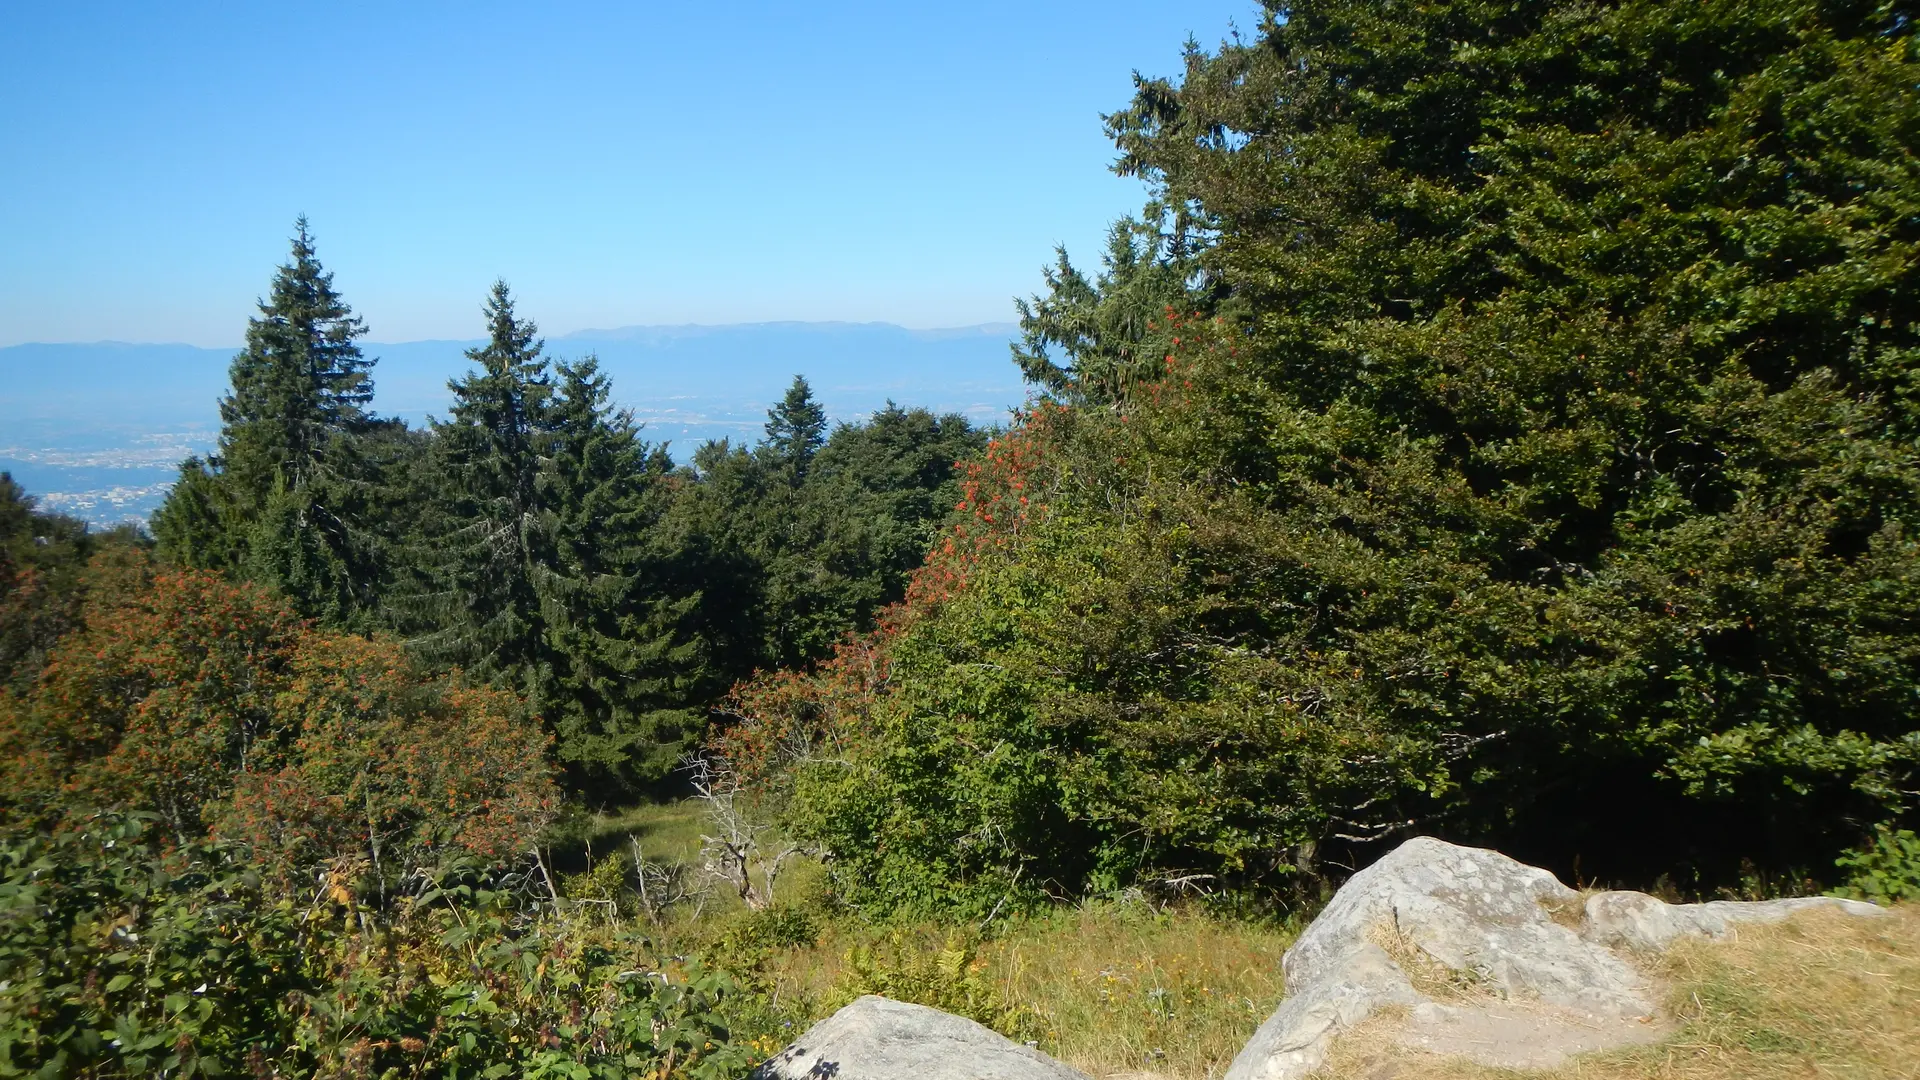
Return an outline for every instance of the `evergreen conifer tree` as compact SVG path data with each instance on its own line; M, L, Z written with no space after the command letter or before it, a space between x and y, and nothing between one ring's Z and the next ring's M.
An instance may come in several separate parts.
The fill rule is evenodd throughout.
M219 402L223 425L216 454L203 462L190 458L166 504L155 514L154 529L164 555L181 564L231 570L284 591L303 613L346 623L371 602L377 573L365 537L357 536L350 505L363 499L366 480L353 444L369 428L373 364L356 345L366 328L334 288L332 274L321 267L305 217L298 218L289 261L279 268L257 316L249 320L245 348L233 359L230 392Z
M305 216L297 220L291 260L278 270L258 316L249 320L245 349L232 361L230 393L219 403L223 424L219 454L222 467L254 507L265 503L279 476L291 490L306 490L324 473L337 436L361 430L374 391L369 372L374 362L364 357L356 342L366 329L333 287L333 277L318 261Z
M448 383L455 399L448 422L435 424L438 491L427 542L418 564L429 588L417 606L431 628L415 644L433 659L455 663L542 700L552 677L536 577L552 556L540 499L539 474L550 431L551 382L534 321L518 317L506 282L497 280L485 305L490 341L465 353L481 370Z
M824 408L815 401L805 377L797 374L782 401L769 411L765 432L764 452L786 475L790 483L796 486L804 480L813 456L825 442L827 420Z
M170 563L204 569L235 568L241 563L246 530L243 517L235 508L217 458L210 460L195 455L182 461L176 481L161 506L153 513L149 524L161 556Z
M1061 400L1107 404L1121 399L1129 387L1157 377L1171 337L1168 314L1216 310L1222 297L1219 283L1206 274L1199 259L1204 249L1184 223L1150 207L1147 215L1119 219L1110 228L1103 272L1092 280L1072 264L1064 247L1056 249L1056 266L1043 271L1047 294L1016 301L1023 341L1012 347L1013 357L1027 379Z
M664 776L684 753L687 740L699 733L698 712L686 708L704 668L704 649L685 628L701 598L696 587L673 579L673 554L656 535L668 496L663 483L673 466L663 449L647 445L628 411L609 405L610 384L591 355L577 364L558 364L559 392L551 410L551 445L541 479L553 562L535 579L555 667L554 701L546 708L557 737L559 755L577 787L603 795L627 794Z

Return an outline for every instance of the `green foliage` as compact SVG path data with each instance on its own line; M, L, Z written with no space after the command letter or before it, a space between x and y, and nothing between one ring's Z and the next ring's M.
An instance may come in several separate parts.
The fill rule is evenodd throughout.
M216 463L194 455L184 460L166 499L150 518L150 527L156 539L159 554L169 562L194 568L237 567L244 558L245 527L228 486L224 483Z
M1526 859L1621 881L1673 871L1699 888L1830 860L1867 824L1911 815L1920 781L1920 393L1920 233L1920 100L1911 23L1900 8L1806 2L1444 3L1412 6L1320 0L1270 11L1256 36L1190 54L1182 82L1143 81L1132 106L1108 120L1128 171L1153 186L1147 217L1195 243L1185 293L1142 330L1127 320L1183 266L1173 255L1117 254L1100 283L1055 274L1053 296L1027 310L1030 353L1057 346L1069 362L1036 372L1066 407L1038 411L1010 446L1034 460L990 474L873 649L795 690L749 689L737 747L777 762L796 830L825 846L848 898L878 910L984 910L1043 892L1082 894L1199 871L1228 884L1315 888L1321 865L1368 859L1375 844L1419 829L1492 844Z
M1836 862L1837 868L1850 874L1841 894L1884 904L1920 900L1920 837L1911 830L1896 830L1881 826L1869 843L1840 857Z
M629 795L661 780L677 763L703 723L696 706L711 689L706 646L693 623L699 588L678 572L676 547L660 523L669 506L668 458L641 439L629 412L611 406L609 384L592 357L551 369L533 323L517 315L505 283L497 283L487 304L491 341L468 354L481 370L453 384L456 402L448 422L435 426L426 518L410 556L415 585L400 607L417 649L438 663L458 665L526 695L556 736L556 752L574 789L598 799Z
M811 461L825 441L827 420L824 408L814 400L810 387L803 376L796 375L782 401L768 411L766 439L761 448L763 454L789 484L798 484L804 480Z
M366 332L319 262L304 217L297 221L290 261L278 269L257 317L249 320L245 349L232 361L230 393L220 401L222 428L218 452L205 462L193 457L183 464L179 482L153 518L162 556L184 566L239 571L286 594L302 613L343 624L365 619L376 600L379 566L360 523L374 478L356 444L373 424L367 410L372 398L371 366L355 342Z
M1124 218L1111 226L1101 274L1093 280L1073 266L1064 248L1058 249L1056 266L1043 271L1047 294L1016 301L1023 341L1013 348L1013 357L1027 379L1060 399L1089 403L1110 403L1122 398L1139 383L1156 379L1167 343L1166 316L1173 311L1213 310L1219 298L1206 279L1197 256L1204 243L1193 234L1191 224L1152 204L1145 219ZM1166 229L1169 217L1174 217L1174 228Z
M732 973L750 987L763 992L771 988L765 977L768 963L780 950L812 947L821 935L821 924L814 914L803 908L787 906L775 906L762 909L744 908L727 921L705 954L719 967Z
M839 425L809 459L801 480L782 454L782 420L771 416L765 440L752 451L722 443L709 444L693 457L698 484L685 488L673 511L686 536L701 536L699 562L689 568L703 584L703 619L724 669L735 680L769 667L802 667L826 656L845 633L870 628L880 609L904 596L908 580L959 496L954 464L979 453L987 435L960 417L888 404L863 423Z
M506 283L497 280L485 305L490 341L466 354L481 369L449 383L455 401L448 420L435 428L437 487L425 549L416 561L429 584L431 632L418 638L416 647L438 662L457 664L532 697L539 696L552 670L545 648L538 580L552 560L539 491L540 460L550 425L551 380L534 323L517 315Z
M643 442L629 412L609 405L610 386L591 355L576 365L559 364L560 384L552 419L552 441L542 481L554 557L542 587L543 619L559 685L543 708L554 724L561 759L579 789L605 796L632 792L657 781L678 764L705 721L693 705L710 693L710 649L693 624L702 594L679 574L673 542L662 526L672 498L666 480L673 466L662 448Z
M1038 1039L1046 1028L1043 1019L1028 1006L1007 1001L989 976L974 944L955 932L936 949L898 934L879 944L854 946L845 956L845 966L830 995L825 1007L836 1010L861 996L872 994L938 1009L973 1020L1019 1042Z
M297 221L290 262L280 268L257 318L249 320L246 349L233 360L231 391L221 403L223 426L220 457L242 491L256 493L267 490L276 478L293 489L304 489L325 469L330 441L362 424L374 391L368 373L372 366L355 343L366 329L333 288L332 275L321 267L304 216Z
M602 905L602 914L630 916L639 912L639 906L630 884L633 870L624 854L617 852L596 862L587 870L576 874L561 874L560 879L560 892L567 900Z
M214 848L187 844L165 858L140 817L79 820L49 836L10 837L0 851L0 1075L218 1075L244 1070L250 1057L273 1056L289 1041L275 1031L289 995L310 988L298 910L263 896L260 877Z
M467 354L478 369L449 384L456 401L447 419L422 432L372 415L371 365L355 344L365 328L333 287L302 221L233 368L218 454L188 459L153 525L161 558L177 566L228 572L287 598L297 614L338 630L400 632L421 659L522 695L554 736L553 752L573 793L599 805L657 789L705 732L711 710L734 681L770 664L803 664L824 655L843 632L868 626L879 608L898 598L951 500L950 465L979 446L979 436L962 418L888 406L869 424L841 425L835 432L801 376L768 414L766 438L750 450L720 444L701 449L691 469L676 468L663 447L647 443L593 357L555 365L502 281L485 301L489 342Z
M524 906L509 875L450 872L410 899L393 921L367 920L352 892L327 883L312 897L277 894L252 870L244 849L211 844L162 849L139 816L76 821L49 834L10 839L0 851L0 1076L435 1075L451 1077L555 1076L578 1080L646 1075L710 1078L744 1076L749 1052L731 1041L723 1013L733 993L727 978L692 968L678 975L653 969L643 941L543 915Z

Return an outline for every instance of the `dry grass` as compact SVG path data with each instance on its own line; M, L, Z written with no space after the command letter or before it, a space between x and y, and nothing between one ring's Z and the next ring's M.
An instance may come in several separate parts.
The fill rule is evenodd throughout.
M1920 907L1907 906L1886 919L1866 920L1813 912L1777 926L1746 928L1728 942L1678 945L1661 963L1679 1033L1657 1045L1582 1058L1549 1072L1523 1074L1383 1050L1365 1031L1339 1045L1323 1076L1356 1080L1483 1080L1533 1075L1544 1080L1764 1080L1772 1078L1920 1078ZM1088 905L1002 926L977 949L978 964L1005 1002L1031 1010L1043 1022L1042 1047L1093 1077L1146 1071L1173 1080L1216 1078L1282 996L1280 957L1295 935L1284 927L1213 917L1199 909L1158 912L1137 904ZM811 947L778 950L763 970L779 1003L815 1017L823 1015L853 947L886 943L895 950L936 951L952 941L949 927L884 929L832 918ZM591 846L600 852L636 835L650 859L696 862L702 823L697 805L641 807L596 821ZM702 923L660 928L665 943L695 948L739 915L737 898L721 896L708 904ZM1412 976L1435 998L1473 996L1477 986L1388 944ZM781 880L782 903L802 902L822 885L820 867L804 861Z
M1004 1001L1030 1010L1041 1020L1043 1049L1095 1077L1146 1070L1176 1080L1201 1080L1220 1076L1254 1029L1276 1006L1282 994L1280 959L1295 933L1282 927L1218 918L1199 910L1157 912L1137 903L1068 908L1044 917L1017 922L978 946L978 962ZM828 926L815 947L785 951L768 966L777 994L789 1001L826 1002L841 975L848 949L888 939L897 947L939 949L951 931L933 926L887 931L844 923Z
M1679 944L1664 959L1661 972L1672 987L1670 1010L1682 1027L1673 1038L1655 1045L1583 1057L1554 1070L1520 1073L1383 1049L1363 1032L1338 1047L1323 1074L1333 1080L1419 1077L1423 1080L1485 1080L1526 1076L1550 1080L1767 1080L1791 1078L1920 1078L1920 910L1908 905L1885 919L1859 919L1828 912L1809 913L1777 926L1744 928L1728 942Z
M1406 975L1414 990L1432 1000L1445 1003L1463 1002L1487 995L1487 983L1479 972L1454 970L1432 957L1417 945L1390 927L1378 926L1368 935Z
M1094 1077L1145 1071L1174 1080L1208 1080L1219 1075L1282 996L1281 956L1296 934L1281 926L1214 916L1197 907L1164 911L1137 902L1065 907L1045 916L999 923L984 942L969 928L959 929L959 941L973 943L977 970L1005 1002L1038 1019L1042 1048ZM823 1018L846 972L848 951L864 945L885 953L934 953L954 942L955 929L947 926L877 927L822 912L814 945L776 950L759 971L775 1006L797 1017ZM595 857L628 850L628 837L637 839L648 860L697 866L705 818L697 802L641 806L593 817L584 845ZM660 947L668 953L705 953L746 916L739 899L723 889L711 893L696 920L688 903L651 931ZM825 886L823 868L803 858L782 873L778 894L780 904L809 906Z
M1197 911L1157 914L1134 909L1097 907L1072 911L1024 924L993 946L987 961L1011 999L1029 1005L1046 1018L1051 1030L1051 1052L1093 1077L1137 1069L1192 1080L1218 1076L1282 997L1281 956L1296 934L1280 927L1219 919Z
M978 962L1005 1002L1031 1010L1044 1025L1043 1048L1095 1077L1144 1069L1177 1080L1216 1078L1283 995L1279 959L1296 934L1278 926L1212 916L1199 909L1158 912L1141 903L1090 905L997 926L990 939L977 943ZM775 1001L821 1017L844 972L848 950L878 943L932 953L950 942L951 927L878 928L846 918L823 920L814 946L779 950L764 967ZM624 850L629 834L637 838L649 859L696 864L704 821L697 803L652 805L596 816L589 843L595 852ZM698 925L685 908L657 932L663 946L676 951L697 951L741 915L738 899L721 891L711 898ZM804 903L825 884L823 870L811 860L796 860L780 879L781 903Z

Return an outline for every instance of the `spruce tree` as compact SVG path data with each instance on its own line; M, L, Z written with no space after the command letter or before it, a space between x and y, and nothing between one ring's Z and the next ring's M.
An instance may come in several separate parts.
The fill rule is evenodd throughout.
M154 529L164 556L181 564L235 571L286 593L303 613L344 624L372 603L377 573L366 539L354 525L354 504L364 501L367 479L353 444L369 428L373 362L356 345L366 328L333 286L333 276L319 263L305 217L297 219L290 260L279 268L246 333L246 347L232 360L230 392L219 402L223 425L216 455L186 462L173 492L154 517Z
M1168 315L1215 311L1221 299L1219 283L1203 272L1200 243L1173 216L1150 207L1141 217L1126 217L1111 225L1101 274L1092 280L1072 264L1064 247L1056 249L1056 266L1043 270L1047 293L1016 301L1023 341L1012 347L1013 358L1029 381L1064 402L1111 403L1122 399L1129 388L1157 377L1173 336Z
M241 565L247 529L242 515L236 510L223 474L218 470L218 459L207 460L195 455L182 462L175 483L149 522L160 556L170 563L204 569L231 569Z
M448 383L455 400L448 422L435 423L437 490L427 544L418 561L429 589L408 606L432 628L415 642L430 657L459 665L540 698L552 681L536 577L552 557L539 492L539 475L550 428L551 382L534 321L518 317L506 282L497 280L485 305L490 340L465 354L481 370Z
M549 646L557 669L548 714L556 732L558 753L576 788L604 797L628 794L665 776L700 729L698 712L685 708L704 672L705 651L686 627L701 598L696 586L674 579L672 552L657 535L668 494L663 482L673 466L663 449L647 445L629 411L609 405L610 384L591 355L577 364L558 364L559 387L551 412L551 444L541 481L554 562L537 578Z
M374 362L364 357L356 342L366 329L333 287L333 275L319 263L305 217L297 219L291 260L279 268L258 316L249 320L245 349L235 357L230 370L232 388L220 404L223 427L219 442L220 464L253 507L265 503L279 476L290 490L305 490L324 474L336 437L361 430L374 390L369 373Z
M804 376L796 375L782 401L768 411L763 452L776 466L784 471L790 483L796 486L804 480L813 456L825 442L827 420L824 408L817 403Z

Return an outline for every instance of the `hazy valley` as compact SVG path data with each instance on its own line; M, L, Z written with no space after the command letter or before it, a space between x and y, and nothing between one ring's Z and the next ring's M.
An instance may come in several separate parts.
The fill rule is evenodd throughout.
M775 322L708 326L643 326L583 331L549 338L547 352L562 361L595 354L613 381L618 404L632 409L649 442L670 442L672 456L682 463L706 439L752 442L763 426L766 410L796 374L805 374L832 420L857 420L892 400L965 415L975 425L1002 425L1027 394L1007 350L1017 331L1013 324L987 324L949 329L913 330L888 324ZM228 367L237 348L105 342L16 345L0 349L0 468L39 496L43 507L102 525L144 520L163 500L184 457L210 451L219 430L217 399L227 389ZM484 342L479 339L364 344L366 355L378 358L376 411L420 427L429 416L444 416L451 399L445 384L468 371L464 351Z

